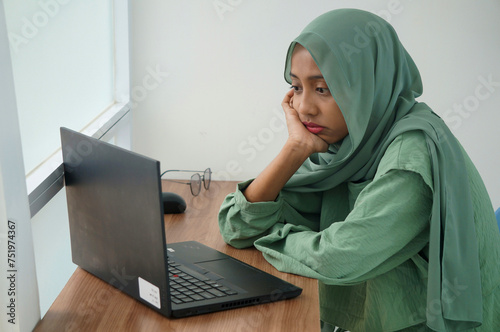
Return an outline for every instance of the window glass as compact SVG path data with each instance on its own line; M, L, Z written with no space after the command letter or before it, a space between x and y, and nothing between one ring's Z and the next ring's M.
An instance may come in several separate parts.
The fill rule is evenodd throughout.
M82 129L114 102L114 53L113 30L113 0L3 0L4 5L10 46L25 168L28 174L58 149L60 145L59 127L65 126L75 130Z

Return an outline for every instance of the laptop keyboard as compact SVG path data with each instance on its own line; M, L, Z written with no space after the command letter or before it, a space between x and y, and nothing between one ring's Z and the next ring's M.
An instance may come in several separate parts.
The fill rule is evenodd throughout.
M201 275L194 276L188 273L182 265L173 261L170 257L168 261L169 269L169 276L171 299L173 303L179 304L210 299L218 298L237 294L237 292L205 276Z

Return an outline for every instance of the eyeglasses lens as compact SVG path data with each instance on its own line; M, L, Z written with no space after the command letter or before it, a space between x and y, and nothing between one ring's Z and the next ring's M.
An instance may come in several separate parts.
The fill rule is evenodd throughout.
M211 169L209 168L207 168L204 172L203 178L204 188L208 190L210 186L211 180Z
M194 173L191 178L190 185L191 191L194 196L196 196L200 193L201 189L201 178L199 174L198 173Z

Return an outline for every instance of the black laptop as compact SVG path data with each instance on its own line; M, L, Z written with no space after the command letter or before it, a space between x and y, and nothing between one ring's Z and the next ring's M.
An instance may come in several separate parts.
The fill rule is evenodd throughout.
M302 289L195 241L166 244L163 208L161 195L160 162L65 128L61 128L62 148L73 263L167 317L182 317L293 298L301 294Z

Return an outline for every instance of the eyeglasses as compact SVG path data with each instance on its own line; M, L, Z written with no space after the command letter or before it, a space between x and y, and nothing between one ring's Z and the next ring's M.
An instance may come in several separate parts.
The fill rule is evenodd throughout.
M212 172L210 168L207 168L202 175L199 174L203 171L181 170L167 170L162 173L161 177L168 172L194 172L190 179L190 182L185 182L176 180L166 179L168 181L185 184L190 185L191 192L193 196L198 196L201 190L201 185L202 181L205 189L208 190L210 186L211 180L211 176Z

